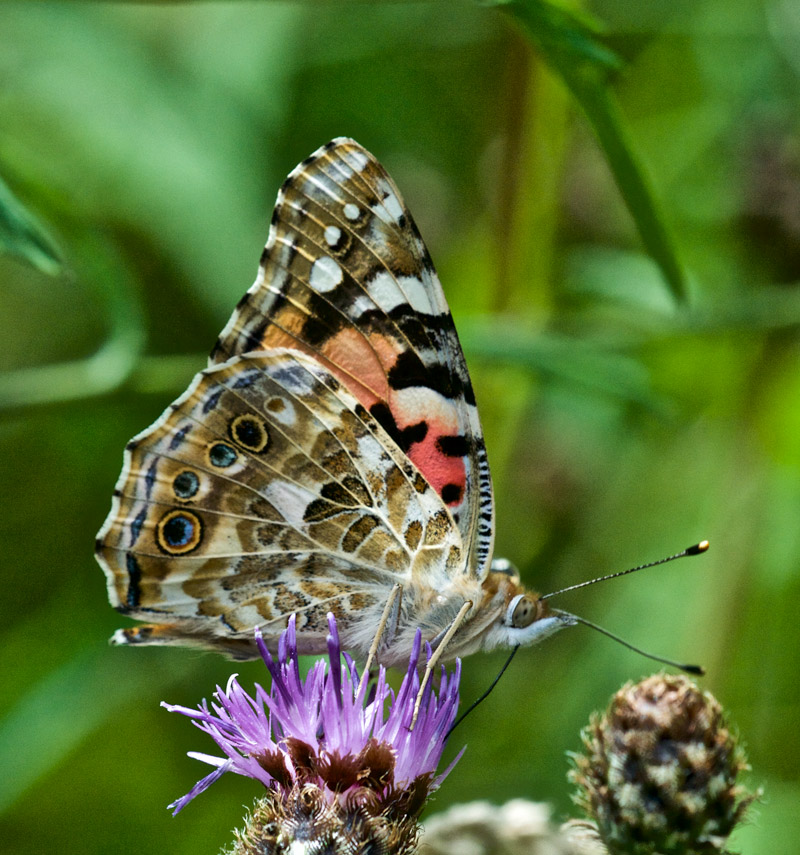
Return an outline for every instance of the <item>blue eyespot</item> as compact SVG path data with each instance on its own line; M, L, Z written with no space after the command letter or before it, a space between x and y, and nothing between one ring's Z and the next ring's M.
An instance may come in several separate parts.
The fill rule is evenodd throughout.
M178 555L185 554L193 550L200 544L202 537L202 524L200 520L195 514L184 511L177 511L173 510L164 515L158 524L156 531L158 547L169 554Z
M181 499L189 499L196 495L199 489L200 484L198 476L192 471L187 470L178 474L173 481L173 489L176 496Z
M216 443L209 449L209 459L212 465L219 468L224 468L229 466L236 461L237 457L236 451L230 446L224 443Z

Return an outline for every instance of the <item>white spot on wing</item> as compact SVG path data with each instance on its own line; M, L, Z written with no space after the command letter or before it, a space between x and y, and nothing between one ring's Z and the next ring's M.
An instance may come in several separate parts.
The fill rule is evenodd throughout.
M396 390L393 393L399 424L411 424L419 413L425 413L426 419L435 424L437 432L444 434L458 434L462 427L459 422L458 411L453 402L434 390L423 386L419 386Z
M294 405L290 400L280 397L275 397L269 403L275 402L274 406L268 408L270 418L286 426L294 426L296 419L296 413Z
M330 225L325 228L324 237L327 244L332 247L336 246L340 240L342 232L337 226Z
M390 217L393 224L399 225L400 219L403 214L403 209L397 197L394 193L391 192L384 198L382 203L383 207Z
M322 256L313 263L310 276L309 283L315 291L324 293L333 289L343 281L343 273L341 268L337 262L332 258L328 256Z
M347 159L350 166L358 172L364 171L368 163L368 159L364 153L360 151L354 150L349 152L348 151Z
M367 295L362 293L357 295L353 301L351 311L350 309L351 317L358 318L366 312L376 309L376 303Z
M304 514L309 503L316 498L310 491L296 484L276 479L261 491L263 496L275 507L279 510L285 520L295 527L302 527Z
M336 202L340 203L344 200L338 193L338 181L334 181L326 175L318 176L311 174L304 174L305 181L302 187L304 194L314 199L320 196L327 197ZM341 180L345 181L352 177L352 171L343 168L343 176Z
M412 276L395 277L387 271L380 271L366 284L368 292L379 306L388 313L398 306L407 303L416 311L427 314L435 314L426 289L422 281L416 277Z
M399 283L401 288L405 292L409 302L416 311L428 314L434 314L436 313L430 301L429 294L423 283L419 278L412 276L400 277Z
M375 302L379 306L387 313L406 302L406 299L399 287L396 279L387 271L379 271L373 278L366 283L368 292Z
M344 207L343 211L346 218L352 221L357 220L360 214L358 206L352 203L347 203Z

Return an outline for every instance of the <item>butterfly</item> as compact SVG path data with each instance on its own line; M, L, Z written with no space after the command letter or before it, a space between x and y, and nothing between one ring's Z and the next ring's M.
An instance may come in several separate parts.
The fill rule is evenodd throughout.
M518 574L505 562L493 560L494 512L492 481L472 386L451 314L428 252L396 186L380 163L354 140L338 138L321 147L291 172L279 192L256 281L241 299L210 354L209 364L156 422L128 443L109 515L98 536L95 555L106 573L110 602L121 613L149 623L116 631L112 643L130 645L186 645L243 659L257 656L253 627L274 644L292 612L296 615L299 651L313 655L326 651L327 612L335 614L343 648L364 657L382 617L386 625L379 658L386 665L406 664L417 626L434 645L447 636L446 657L536 642L573 621L521 586ZM401 593L385 615L391 592Z

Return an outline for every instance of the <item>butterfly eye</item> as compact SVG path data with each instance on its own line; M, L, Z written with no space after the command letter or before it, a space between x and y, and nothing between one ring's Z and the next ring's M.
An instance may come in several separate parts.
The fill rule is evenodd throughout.
M506 623L513 628L520 629L528 627L536 620L539 610L537 600L527 594L518 595L512 599L507 610Z

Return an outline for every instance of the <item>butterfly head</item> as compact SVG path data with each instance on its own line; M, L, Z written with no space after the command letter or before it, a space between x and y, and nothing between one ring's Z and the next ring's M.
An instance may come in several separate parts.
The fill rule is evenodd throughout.
M492 563L491 570L484 584L484 596L491 600L496 617L486 631L483 640L483 650L489 650L499 647L512 647L535 644L566 626L574 625L575 621L571 615L551 609L548 603L533 592L527 590L521 585L519 575L515 567L504 559L495 559Z

